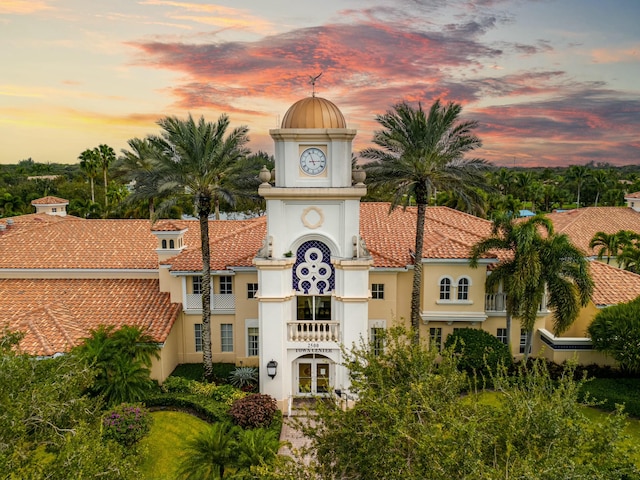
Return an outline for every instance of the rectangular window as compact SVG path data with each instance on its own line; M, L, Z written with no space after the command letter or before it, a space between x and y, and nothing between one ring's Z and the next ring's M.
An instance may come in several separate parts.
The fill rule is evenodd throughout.
M258 290L258 284L256 283L248 283L247 286L247 297L248 299L252 299L256 297L256 294Z
M384 342L383 338L384 328L377 327L373 327L371 330L371 347L374 355L378 356L382 354L384 350Z
M372 299L384 299L384 284L372 284L371 290L372 294Z
M221 352L233 352L233 324L221 324Z
M197 294L200 295L203 293L202 288L202 277L200 276L193 276L195 277L190 277L192 278L192 282L193 294Z
M498 340L505 344L509 343L508 342L507 333L507 329L505 328L499 328L498 327L496 336Z
M259 327L248 327L247 332L247 356L259 356Z
M430 328L430 348L437 348L438 351L440 351L442 346L442 328Z
M526 330L522 329L521 328L520 341L520 347L519 351L521 354L525 353L526 346L527 334Z
M203 350L202 328L202 324L194 324L195 351L198 352L202 352Z
M297 320L331 320L331 296L297 296Z
M232 294L232 277L230 276L220 276L219 279L220 290L220 294Z

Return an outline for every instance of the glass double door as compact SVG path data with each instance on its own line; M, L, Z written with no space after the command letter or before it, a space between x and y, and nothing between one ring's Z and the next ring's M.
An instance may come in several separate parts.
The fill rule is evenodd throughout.
M324 395L329 393L331 382L331 377L330 370L331 365L330 360L325 357L311 358L304 357L297 360L296 375L297 390L296 395L306 395L310 396L317 395Z

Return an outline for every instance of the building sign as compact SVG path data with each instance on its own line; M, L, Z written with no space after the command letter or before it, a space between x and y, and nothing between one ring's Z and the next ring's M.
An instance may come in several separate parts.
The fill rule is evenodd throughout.
M329 348L320 348L320 344L318 343L308 343L306 348L301 348L295 349L296 354L297 353L303 353L307 354L312 353L329 353L329 354L333 352L333 349Z

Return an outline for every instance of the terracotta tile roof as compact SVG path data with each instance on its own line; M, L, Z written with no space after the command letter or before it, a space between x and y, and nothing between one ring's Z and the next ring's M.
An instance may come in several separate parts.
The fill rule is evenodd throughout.
M589 243L595 234L600 231L610 234L623 230L631 230L640 233L640 213L628 207L588 207L562 212L556 212L546 215L553 223L556 233L566 233L575 245L591 256L597 254L589 247Z
M34 200L30 203L33 205L43 205L64 204L69 204L68 200L53 196L47 196L37 199Z
M151 228L152 231L180 231L188 227L191 221L166 220L165 220L160 220L153 224Z
M215 220L209 222L209 229L211 264L211 270L224 270L230 267L247 266L252 266L252 260L259 250L266 235L266 216L244 220ZM171 264L171 271L202 271L202 260L199 235L200 230L198 221L193 221L190 230L198 232L197 240L189 242L189 248L177 256L163 262L165 264Z
M102 220L98 219L86 220L71 216L57 217L59 221L51 221L55 216L44 215L47 219L35 215L29 220L24 220L20 217L15 217L15 224L7 228L0 238L0 269L26 269L30 268L47 269L157 269L158 259L156 252L157 239L152 235L149 220Z
M640 192L636 192L628 194L627 193L624 197L626 200L627 198L634 199L640 199Z
M158 342L165 341L181 309L181 304L170 303L170 294L159 292L159 280L133 279L0 279L0 296L3 300L0 310L0 328L7 326L12 330L24 331L26 335L20 346L28 354L48 356L68 350L89 334L89 330L101 325L112 325L117 328L125 324L142 327Z
M640 296L640 275L608 265L604 263L593 260L590 264L590 270L595 286L592 299L595 304L600 306L617 304L630 301Z
M413 263L411 253L415 247L415 235L417 207L411 207L404 209L400 207L389 213L389 203L370 202L361 204L361 217L360 226L361 234L374 259L374 267L403 267ZM425 240L423 250L423 258L428 259L444 258L449 259L460 259L469 258L469 250L476 243L491 232L491 222L447 207L427 207L425 222Z

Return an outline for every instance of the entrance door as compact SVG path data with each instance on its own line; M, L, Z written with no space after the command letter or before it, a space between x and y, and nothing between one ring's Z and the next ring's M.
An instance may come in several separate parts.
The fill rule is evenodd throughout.
M324 395L330 392L331 379L330 370L330 361L325 356L317 358L302 358L298 360L296 384L297 382L296 395L306 395L310 396L317 395Z

